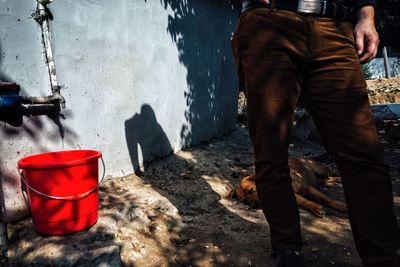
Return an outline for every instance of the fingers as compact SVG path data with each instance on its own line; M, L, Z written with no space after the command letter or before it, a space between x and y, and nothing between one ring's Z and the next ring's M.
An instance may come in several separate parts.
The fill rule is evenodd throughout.
M356 32L355 35L356 39L356 43L357 55L361 55L363 53L364 49L364 34L361 32Z
M374 58L376 57L378 49L378 42L373 42L371 41L368 45L365 51L365 52L360 59L360 62L368 62Z
M379 39L378 35L376 33L372 32L366 32L362 38L359 39L363 39L362 47L361 51L357 41L357 51L359 55L364 52L360 58L360 62L365 63L363 62L368 62L374 58L376 57L378 51Z
M265 4L269 4L270 1L268 0L258 0L261 2Z
M369 61L373 59L377 54L379 42L379 37L374 27L371 26L367 24L367 25L363 24L365 25L358 25L359 27L356 26L354 33L355 37L356 46L356 50L357 54L361 57L360 62L364 63Z

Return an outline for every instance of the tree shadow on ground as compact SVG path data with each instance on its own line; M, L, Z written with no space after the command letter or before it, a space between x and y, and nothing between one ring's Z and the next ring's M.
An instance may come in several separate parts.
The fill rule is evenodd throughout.
M119 266L120 262L119 253L119 245L115 241L115 233L110 232L106 227L99 225L88 230L73 234L62 236L44 236L39 234L34 231L32 223L29 219L9 227L10 245L10 266L91 266L100 266L105 263L108 266Z
M273 264L270 255L268 227L261 211L250 209L244 205L225 198L232 186L237 184L241 178L254 171L250 140L247 134L236 134L244 129L233 131L229 142L218 140L168 156L161 161L150 163L145 163L143 169L137 173L140 180L162 197L177 210L176 216L165 216L165 204L148 203L147 218L151 218L145 231L147 240L152 240L153 246L157 246L160 254L166 256L163 260L168 262L168 266L206 266L210 265L221 266L269 266ZM334 217L334 213L328 213L329 218L321 222L308 213L302 212L303 229L305 234L310 266L332 262L339 266L352 266L348 263L357 265L354 249L351 244L351 233L346 219ZM152 140L160 140L153 145L157 147L171 147L167 138L153 138L166 136L154 115L141 118L139 113L125 123L128 145L142 146ZM128 193L123 194L115 192L111 201L118 204L126 219L128 213L137 214L138 200ZM163 220L169 229L170 241L157 235L158 220ZM334 254L345 248L353 257L341 263L341 259L335 258ZM137 164L139 149L130 148L132 163ZM146 105L146 114L153 114L150 106ZM132 138L127 135L140 136L142 138ZM311 250L317 244L318 250ZM136 223L134 218L128 223ZM323 249L330 247L328 253ZM110 194L105 198L110 201ZM321 228L316 230L316 223ZM134 263L129 263L128 266L134 266ZM144 129L144 133L139 133Z

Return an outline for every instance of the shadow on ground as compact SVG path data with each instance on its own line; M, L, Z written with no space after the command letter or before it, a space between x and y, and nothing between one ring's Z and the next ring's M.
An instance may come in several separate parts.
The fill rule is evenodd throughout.
M251 146L246 128L239 128L225 136L175 154L149 164L137 175L111 179L104 183L100 191L99 223L87 231L61 237L43 237L35 233L30 220L10 226L10 255L14 263L26 265L36 262L40 266L52 264L59 266L91 266L88 261L107 263L120 257L122 266L271 266L268 227L260 210L254 210L225 197L233 185L237 184L240 179L253 171ZM328 210L325 218L319 219L302 209L301 216L307 261L312 266L359 266L359 260L354 248L347 219L336 216L334 211Z
M116 223L124 221L121 236L123 240L135 240L133 246L124 242L121 249L122 261L128 266L155 266L159 265L176 266L271 266L268 227L260 210L253 210L242 204L226 198L230 190L244 176L254 172L251 143L246 129L240 128L230 133L222 139L216 139L211 142L204 142L199 146L188 149L169 156L160 161L149 164L145 162L140 170L137 158L146 158L148 153L144 148L150 143L157 148L171 148L170 144L150 106L144 105L140 114L136 114L125 123L125 131L130 153L133 166L137 169L136 175L123 178L111 182L114 192L110 189L105 197L106 202L110 203L107 207ZM326 218L318 219L306 212L301 212L303 225L306 255L311 266L323 266L329 264L340 266L357 266L359 260L355 253L350 230L346 217L328 209ZM291 147L292 155L303 156L307 153L308 157L318 156L325 151L319 147L314 150L304 144L297 144ZM340 187L324 189L334 191L332 195L338 198L344 197ZM116 203L118 212L111 211Z

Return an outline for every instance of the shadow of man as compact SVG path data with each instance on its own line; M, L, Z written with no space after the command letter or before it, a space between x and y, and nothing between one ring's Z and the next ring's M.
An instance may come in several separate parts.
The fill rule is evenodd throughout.
M156 119L155 113L151 106L147 104L142 105L140 113L135 113L132 118L125 121L125 134L132 165L136 174L141 174L140 165L143 160L143 167L146 169L148 161L158 159L167 155L173 151L170 143L165 133L162 128L158 123Z

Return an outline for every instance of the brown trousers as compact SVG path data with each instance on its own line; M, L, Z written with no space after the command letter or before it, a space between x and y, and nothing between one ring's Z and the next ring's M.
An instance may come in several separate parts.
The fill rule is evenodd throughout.
M388 266L393 263L400 241L399 229L394 213L391 178L387 166L383 161L383 152L373 120L367 93L365 79L356 53L352 24L348 22L340 22L333 19L299 15L292 12L280 10L274 12L265 8L256 8L241 15L232 43L233 50L238 69L239 77L248 101L248 118L250 134L253 143L257 179L256 184L263 210L270 227L272 249L300 249L302 244L298 209L291 186L288 164L288 138L294 110L299 99L303 102L313 117L327 149L337 163L342 178L350 222L356 246L364 264L368 266Z

